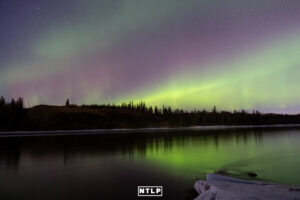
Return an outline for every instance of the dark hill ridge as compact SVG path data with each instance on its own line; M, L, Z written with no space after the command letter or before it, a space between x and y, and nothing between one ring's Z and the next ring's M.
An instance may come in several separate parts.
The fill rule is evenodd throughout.
M142 102L135 105L132 101L128 104L124 103L118 106L112 105L81 105L83 106L70 105L68 100L65 106L57 106L41 105L30 108L23 108L23 102L21 98L8 104L0 100L0 131L18 131L51 130L72 130L95 129L128 128L170 127L180 127L210 125L261 125L284 124L300 124L300 115L266 114L262 114L257 111L253 111L253 113L248 113L244 110L237 112L218 112L215 107L209 112L204 110L187 112L182 110L173 110L169 107L157 108L148 107Z
M151 114L136 110L120 109L116 109L113 107L107 107L101 106L97 107L77 106L51 106L41 105L28 109L25 113L23 119L18 128L18 129L23 130L73 130L88 129L111 128L125 128L132 127L130 128L147 127L155 127L164 125L168 125L166 124L161 117L155 116Z

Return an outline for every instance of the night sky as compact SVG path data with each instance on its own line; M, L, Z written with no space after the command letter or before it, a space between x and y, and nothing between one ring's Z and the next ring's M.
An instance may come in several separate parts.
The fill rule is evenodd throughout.
M263 112L300 113L300 0L294 0L179 0L128 0L124 1L78 0L71 1L53 0L0 0L0 94L8 98L23 96L26 107L41 104L63 105L68 97L72 103L87 104L119 103L123 101L145 101L147 105L169 106L186 109L211 109L215 104L218 110L244 109L248 110L257 109Z

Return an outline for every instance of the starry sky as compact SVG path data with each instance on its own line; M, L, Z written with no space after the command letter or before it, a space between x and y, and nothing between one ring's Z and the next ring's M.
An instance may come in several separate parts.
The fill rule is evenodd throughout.
M198 109L210 109L215 105L219 110L252 109L264 112L293 113L300 113L300 0L185 0L147 0L72 0L68 1L54 0L1 0L0 7L0 94L8 98L23 96L26 107L42 104L63 105L68 97L73 104L98 104L128 101L145 101L147 105L170 106L187 110Z

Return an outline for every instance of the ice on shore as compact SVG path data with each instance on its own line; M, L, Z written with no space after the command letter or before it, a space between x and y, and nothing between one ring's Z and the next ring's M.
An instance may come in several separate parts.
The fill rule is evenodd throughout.
M207 174L207 180L198 180L194 185L195 190L198 192L199 196L194 200L300 200L300 188L283 185L274 184L257 181L251 181L235 178L214 174Z

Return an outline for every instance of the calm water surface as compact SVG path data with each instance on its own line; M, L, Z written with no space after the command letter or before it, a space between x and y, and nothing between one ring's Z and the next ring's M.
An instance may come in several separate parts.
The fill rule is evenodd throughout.
M250 171L255 171L260 179L286 184L300 185L300 129L249 129L245 130L199 131L152 133L130 133L99 135L28 137L0 138L0 199L119 199L136 199L137 185L162 185L164 189L164 199L190 199L193 185L197 177L202 178L207 173L222 169L238 175L242 175Z

